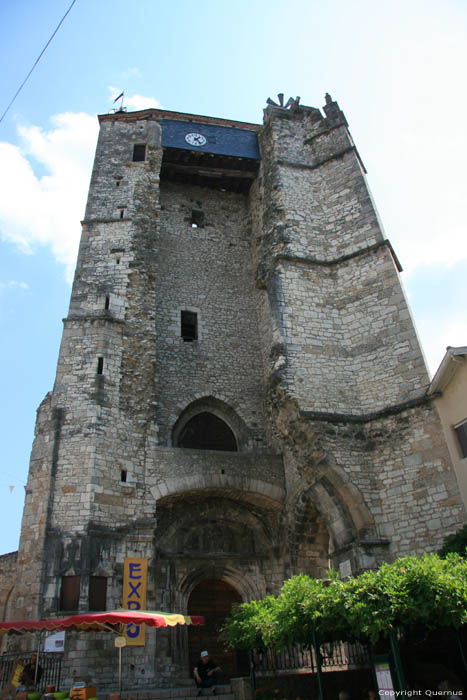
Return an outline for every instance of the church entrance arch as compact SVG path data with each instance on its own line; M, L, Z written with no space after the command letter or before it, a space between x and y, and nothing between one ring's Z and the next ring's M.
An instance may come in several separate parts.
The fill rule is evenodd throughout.
M222 678L226 679L249 674L248 656L244 653L230 649L226 649L219 636L219 629L230 612L233 605L242 602L242 598L236 589L228 583L219 579L204 579L192 590L188 602L188 615L203 615L205 619L205 626L195 626L188 628L189 671L191 676L194 667L198 660L201 652L206 649L222 669Z

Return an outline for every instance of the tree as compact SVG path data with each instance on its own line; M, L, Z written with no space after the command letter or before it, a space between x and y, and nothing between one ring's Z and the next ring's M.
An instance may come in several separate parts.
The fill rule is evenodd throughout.
M444 558L449 553L458 553L462 558L467 558L467 524L461 530L454 534L447 536L444 540L443 547L439 551L439 555Z
M330 580L312 579L304 575L296 576L285 583L279 595L238 606L224 625L224 637L231 646L249 650L262 647L282 648L293 644L310 644L315 634L322 643L340 640L374 642L401 627L408 629L422 624L431 629L449 626L457 629L467 622L467 560L455 554L449 554L444 559L435 554L404 557L391 564L383 564L377 571L369 571L343 582L337 572L330 572Z

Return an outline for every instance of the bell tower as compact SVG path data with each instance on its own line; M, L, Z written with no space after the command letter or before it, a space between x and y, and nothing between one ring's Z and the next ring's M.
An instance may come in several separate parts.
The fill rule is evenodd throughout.
M323 577L330 563L347 576L404 554L437 549L446 534L464 523L465 514L436 411L426 393L429 378L399 279L400 264L384 235L366 184L364 168L339 105L327 96L324 111L301 105L299 98L267 104L262 125L155 109L102 115L69 312L65 321L55 384L39 408L24 512L13 618L43 617L121 605L124 559L143 556L148 562L147 608L195 614L196 605L206 605L215 617L225 615L233 601L246 601L278 592L284 580L299 572ZM146 646L127 650L136 683L149 679L156 685L188 674L189 655L203 638L189 638L184 629L146 635ZM113 646L97 636L85 650L72 635L67 640L67 673L93 673L94 657L103 683L112 676ZM241 658L224 660L232 675L241 672ZM205 641L217 632L210 626Z

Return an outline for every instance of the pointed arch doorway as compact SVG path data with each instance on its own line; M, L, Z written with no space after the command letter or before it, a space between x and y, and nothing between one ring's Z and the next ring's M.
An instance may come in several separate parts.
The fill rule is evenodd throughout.
M242 602L240 594L227 582L217 579L205 579L194 588L190 595L188 603L188 614L205 616L205 625L198 627L192 626L188 630L189 673L191 674L202 650L207 650L222 669L222 678L227 679L249 674L249 662L247 653L226 649L219 638L219 629L230 612L233 605Z

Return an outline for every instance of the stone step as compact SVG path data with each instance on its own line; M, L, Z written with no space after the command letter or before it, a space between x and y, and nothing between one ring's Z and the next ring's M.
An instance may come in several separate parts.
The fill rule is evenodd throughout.
M131 700L191 700L198 696L198 690L196 687L192 688L184 688L163 689L154 692L154 694L147 698L135 698L131 697ZM202 693L202 697L213 698L218 698L221 700L233 700L233 694L230 686L216 686L216 692L214 696L212 690L208 688L203 689Z
M121 696L121 700L192 700L197 697L198 691L194 684L190 687L166 688L122 691ZM216 700L234 700L234 696L230 685L218 685L216 688L216 693L214 696L210 688L204 688L202 697L209 698L216 698ZM97 694L100 700L106 700L110 699L110 695Z
M154 691L154 694L149 693L145 694L145 700L192 700L197 697L197 694L193 695L169 695L166 693L160 696L159 691ZM233 693L224 693L218 692L214 695L205 691L201 697L208 698L216 698L216 700L234 700L234 696ZM132 695L128 696L128 700L143 700L141 696L137 697Z

